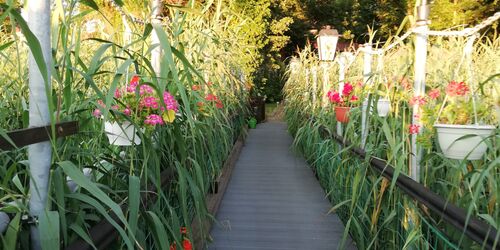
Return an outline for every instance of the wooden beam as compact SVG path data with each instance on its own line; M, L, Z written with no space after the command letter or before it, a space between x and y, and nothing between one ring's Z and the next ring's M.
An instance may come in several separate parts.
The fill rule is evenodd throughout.
M0 135L0 150L5 151L23 147L29 145L50 140L52 137L51 129L51 125L43 127L36 127L17 130L7 133L8 138L15 144L13 146L7 139ZM75 134L79 131L78 121L72 121L68 122L64 122L55 124L55 138L63 137Z

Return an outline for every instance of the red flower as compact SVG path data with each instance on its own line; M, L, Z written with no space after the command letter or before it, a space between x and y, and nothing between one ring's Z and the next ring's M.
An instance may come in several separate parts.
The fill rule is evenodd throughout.
M434 89L430 91L428 95L429 95L430 98L434 100L438 98L440 95L440 90L438 89Z
M420 126L415 124L411 124L409 127L409 133L412 134L418 134L419 132L419 130Z
M129 84L132 85L138 85L139 81L140 81L140 77L136 75L134 75L131 79Z
M200 101L201 102L197 102L197 106L200 107L201 107L205 104L204 103Z
M327 95L329 98L330 102L334 103L338 103L337 104L342 102L342 99L339 92L335 91L329 91L327 94Z
M187 234L187 228L185 227L181 227L180 230L181 234Z
M205 98L205 100L210 101L216 101L218 99L217 96L216 96L212 94L208 94Z
M411 106L416 105L424 105L426 102L425 98L422 96L415 96L410 99L409 103Z
M222 102L223 101L217 100L216 101L216 107L220 109L222 109L224 106Z
M457 96L464 96L469 90L468 86L463 82L460 82L452 81L447 85L446 90L446 94L450 96L450 97Z
M355 95L353 95L350 100L352 102L358 101L360 99Z
M345 83L342 91L342 95L347 96L348 96L352 93L353 89L353 86L348 82L346 83Z
M201 87L198 85L193 85L192 88L193 91L197 91L200 90Z
M191 250L193 249L192 244L188 239L184 239L183 242L183 249L186 250Z
M401 80L401 86L402 86L404 90L411 90L412 88L412 86L408 79L406 77L402 77Z
M172 250L176 250L176 243L175 242L171 244L169 249Z

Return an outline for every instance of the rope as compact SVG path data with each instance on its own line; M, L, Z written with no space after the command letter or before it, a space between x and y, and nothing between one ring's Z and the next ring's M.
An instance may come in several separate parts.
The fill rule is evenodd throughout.
M467 28L460 31L435 31L413 32L415 33L425 35L437 36L448 37L458 36L467 37L477 33L482 29L488 26L493 24L496 21L500 19L500 12L496 12L494 15L487 18L477 25L471 28Z

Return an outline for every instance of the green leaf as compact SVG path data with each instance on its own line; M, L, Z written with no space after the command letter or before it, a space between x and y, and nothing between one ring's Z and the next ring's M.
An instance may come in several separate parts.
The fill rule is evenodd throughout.
M59 219L59 215L57 211L47 211L43 212L39 218L39 228L41 244L43 250L48 250L59 249L60 235L59 225L60 225Z
M136 232L137 228L139 209L140 201L140 179L136 176L129 176L129 197L128 195L129 203L129 213L128 217L129 227L129 234L131 238L133 238Z
M160 219L156 214L148 210L147 214L148 224L151 228L153 232L153 236L155 240L157 248L160 249L169 249L169 245L168 236L164 227Z
M15 217L10 222L5 235L4 248L6 250L15 250L17 245L17 238L18 236L20 223L21 213L17 213Z

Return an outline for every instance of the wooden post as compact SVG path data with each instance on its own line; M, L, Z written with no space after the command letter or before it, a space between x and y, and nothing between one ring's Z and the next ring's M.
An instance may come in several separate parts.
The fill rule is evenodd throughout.
M38 40L40 44L44 61L47 68L47 82L45 82L43 75L30 51L28 60L29 72L29 127L36 127L49 125L51 120L48 103L48 95L50 91L51 42L50 37L51 33L50 28L50 0L29 0L27 3L27 8L28 26ZM30 174L31 179L30 184L30 191L29 210L30 216L37 218L43 213L46 207L48 190L52 151L50 142L42 142L28 146L28 154ZM40 237L37 225L33 225L31 228L32 249L41 249Z
M427 42L428 36L426 33L428 30L428 23L429 7L424 0L423 0L418 8L418 17L415 30L416 35L415 42L415 51L414 74L414 97L422 96L425 95L425 79L426 69L427 47ZM422 154L422 149L417 146L417 138L418 134L412 134L411 139L411 162L410 177L414 180L418 182L420 181L420 162ZM420 119L420 108L418 102L414 102L413 109L412 124L418 125L422 129L422 123Z
M364 54L363 55L363 60L364 64L363 71L363 83L367 85L372 84L371 78L372 74L371 65L372 67L372 53L373 55L372 46L370 43L366 43L361 50ZM364 148L366 143L368 129L367 110L368 108L371 112L371 103L368 103L369 95L364 101L362 107L361 135L362 135L361 140L361 148Z

